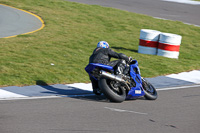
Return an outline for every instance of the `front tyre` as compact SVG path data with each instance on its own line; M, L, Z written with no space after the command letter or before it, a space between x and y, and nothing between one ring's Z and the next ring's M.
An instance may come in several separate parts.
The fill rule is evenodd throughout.
M103 94L112 102L123 102L125 100L126 96L126 90L124 89L125 88L119 85L120 83L116 81L108 79L104 78L106 77L101 77L98 82L99 86L100 87Z
M149 83L149 82L142 78L142 85L145 93L144 97L149 100L156 100L157 98L157 92L153 85Z

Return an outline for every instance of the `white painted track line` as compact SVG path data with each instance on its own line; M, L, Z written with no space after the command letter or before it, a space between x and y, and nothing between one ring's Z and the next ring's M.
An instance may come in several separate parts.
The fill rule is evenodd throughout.
M189 0L161 0L164 1L173 2L187 4L196 5L200 5L200 2L199 1Z
M191 82L197 84L199 84L200 82L200 71L198 70L194 70L189 72L184 72L177 74L172 74L165 76L167 77L177 79L186 81Z
M183 89L190 88L200 87L200 85L193 85L191 86L187 86L173 87L167 88L157 89L157 91L171 90Z
M0 98L4 98L2 99L9 98L24 98L28 96L26 96L14 93L8 91L2 90L0 88Z

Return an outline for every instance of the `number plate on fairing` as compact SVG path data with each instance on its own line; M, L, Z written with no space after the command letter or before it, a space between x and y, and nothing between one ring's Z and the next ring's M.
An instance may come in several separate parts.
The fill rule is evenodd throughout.
M141 94L142 93L141 90L135 90L135 94Z

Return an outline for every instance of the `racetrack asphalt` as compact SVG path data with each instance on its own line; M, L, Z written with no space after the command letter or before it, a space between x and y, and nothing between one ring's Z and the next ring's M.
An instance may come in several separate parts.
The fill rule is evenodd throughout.
M157 100L153 101L143 99L143 98L135 100L129 100L122 103L113 103L109 102L102 96L87 96L83 97L79 96L75 97L57 98L22 100L5 100L7 101L0 100L0 129L1 133L199 133L200 115L199 111L200 103L200 91L199 87L185 88L177 90L158 91L159 96Z
M171 20L178 21L182 21L182 22L195 25L200 26L200 2L198 1L184 0L122 0L124 1L120 0L67 0L69 1L82 3L92 5L100 5L106 7L110 7L128 11L131 12L142 14L144 14L158 18L168 19Z
M30 12L23 10L19 9L9 6L1 4L0 5L0 38L6 38L13 37L20 34L26 34L35 32L43 28L44 27L44 23L42 19L38 16Z
M135 1L127 0L123 3L118 0L116 1L111 0L107 1L103 0L100 1L96 0L90 1L92 0L81 0L81 2L88 4L97 4L121 9L136 12L147 14L148 12L152 16L164 17L168 19L176 20L182 20L185 22L191 23L198 25L200 25L199 21L200 17L196 17L195 19L187 19L191 17L199 16L199 6L190 5L180 4L176 4L168 2L163 5L162 4L163 1L154 0L148 1L147 0ZM0 88L0 99L4 100L7 99L11 99L33 97L45 97L64 96L85 95L92 94L92 89L91 84L75 83L76 84L65 85L59 84L48 86L44 86L38 85L19 87L15 86L5 87ZM5 32L0 32L0 37L6 37L13 36L19 34L29 33L32 31L36 31L44 26L42 21L37 17L32 14L26 12L22 10L7 6L3 5L0 5L0 18L4 18L0 24L0 29L5 30ZM185 72L178 74L173 74L165 76L160 76L153 78L146 79L151 83L157 88L159 89L163 88L180 86L198 84L200 83L200 71L198 70L189 72ZM183 12L182 10L187 8L187 12ZM80 0L69 0L74 1L80 2ZM16 24L12 24L13 21L17 22ZM162 10L168 8L170 10ZM142 5L142 8L137 8ZM158 12L155 11L160 9L160 11ZM189 20L194 20L194 23L191 21ZM193 8L195 10L189 10ZM171 15L175 13L177 15ZM9 24L12 25L10 28ZM178 7L177 5L182 5ZM197 11L197 15L195 11Z

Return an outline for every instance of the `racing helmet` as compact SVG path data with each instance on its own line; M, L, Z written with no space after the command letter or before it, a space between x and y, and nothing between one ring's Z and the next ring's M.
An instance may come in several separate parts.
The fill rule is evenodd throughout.
M99 43L98 41L97 47L105 48L109 48L109 44L105 41L100 41Z

